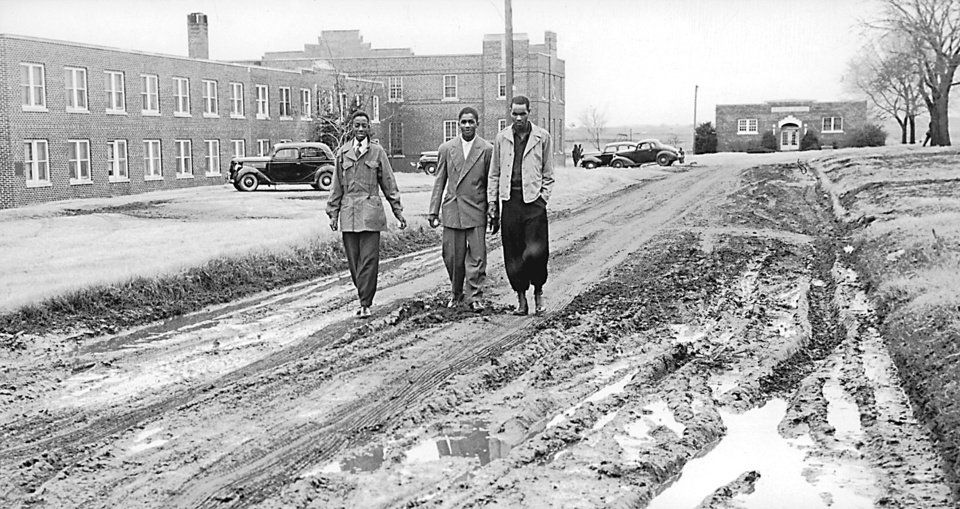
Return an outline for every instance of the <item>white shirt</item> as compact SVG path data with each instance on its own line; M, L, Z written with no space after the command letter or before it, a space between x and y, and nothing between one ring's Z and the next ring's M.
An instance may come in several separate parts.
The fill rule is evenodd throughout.
M354 138L353 145L353 150L358 152L358 156L365 154L368 149L369 138L365 138L362 142L358 142L357 138ZM359 150L357 149L359 145Z
M461 135L461 137L464 160L466 160L472 147L473 143L476 139L476 135L475 137L469 141L464 140Z

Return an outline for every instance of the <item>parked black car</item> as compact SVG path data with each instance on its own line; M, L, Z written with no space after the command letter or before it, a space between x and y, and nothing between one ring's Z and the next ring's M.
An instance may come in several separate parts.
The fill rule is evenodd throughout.
M646 163L655 162L662 166L668 166L678 161L682 164L684 160L684 155L679 149L662 143L655 139L648 139L637 141L624 141L605 144L604 151L584 155L580 165L586 168L593 168L607 165L617 168L636 166Z
M438 159L438 151L423 151L417 163L409 163L414 166L415 166L417 170L424 171L427 175L432 175L436 174Z
M316 190L327 191L332 187L334 167L333 153L327 145L319 142L290 142L276 144L267 156L242 157L234 158L230 161L228 179L238 191L255 191L259 185L296 184L311 184Z

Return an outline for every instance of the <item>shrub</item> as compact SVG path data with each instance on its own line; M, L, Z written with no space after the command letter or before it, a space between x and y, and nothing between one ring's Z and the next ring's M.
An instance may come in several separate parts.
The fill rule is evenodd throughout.
M756 152L770 152L778 150L777 138L771 130L766 130L763 134L761 138L760 146L763 150L759 150Z
M696 127L695 131L694 150L694 154L713 153L717 152L717 137L716 130L712 124L712 122L705 122Z
M800 144L800 151L811 150L820 150L821 146L820 142L815 132L811 130L808 130L801 139Z
M844 146L849 147L862 147L881 146L885 145L885 141L887 134L883 128L874 124L866 124L861 128L849 133L844 139Z

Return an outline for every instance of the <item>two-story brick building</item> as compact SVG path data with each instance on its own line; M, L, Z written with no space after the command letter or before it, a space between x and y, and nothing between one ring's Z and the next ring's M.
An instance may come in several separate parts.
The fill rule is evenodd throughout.
M526 34L514 34L514 94L506 92L504 38L501 34L485 35L481 53L419 56L406 48L377 49L365 42L358 30L322 31L317 44L306 44L303 50L266 53L258 63L265 66L291 69L308 68L322 65L352 76L384 83L387 89L378 135L397 166L415 161L421 151L434 150L443 142L457 135L457 113L465 106L474 106L482 116L478 134L490 140L507 125L510 96L521 93L531 99L532 121L551 132L557 158L562 157L564 119L565 62L557 57L557 38L555 32L545 31L544 44L531 44Z
M867 121L867 101L820 102L807 100L779 100L756 104L733 104L716 106L716 129L718 141L717 151L744 151L761 147L761 138L765 132L772 132L777 141L778 149L782 151L799 150L801 137L809 131L813 131L822 145L840 146L845 135L863 127Z

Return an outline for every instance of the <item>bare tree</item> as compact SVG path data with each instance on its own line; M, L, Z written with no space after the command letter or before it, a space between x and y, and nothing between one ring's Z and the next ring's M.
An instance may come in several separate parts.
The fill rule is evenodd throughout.
M895 119L901 130L901 143L913 143L916 139L916 129L915 120L922 106L920 85L921 73L916 56L902 48L909 47L902 37L893 36L884 38L864 47L862 51L848 65L849 84L853 88L865 94L880 112L879 117L889 116Z
M948 114L949 108L949 95L951 87L960 83L954 81L955 72L960 63L960 0L882 0L886 10L886 18L882 20L881 26L889 31L907 36L920 67L922 78L921 94L931 117L930 128L931 144L935 146L951 145Z
M590 139L592 140L597 150L601 150L601 135L607 124L606 114L605 110L592 105L580 113L580 123L586 130Z

